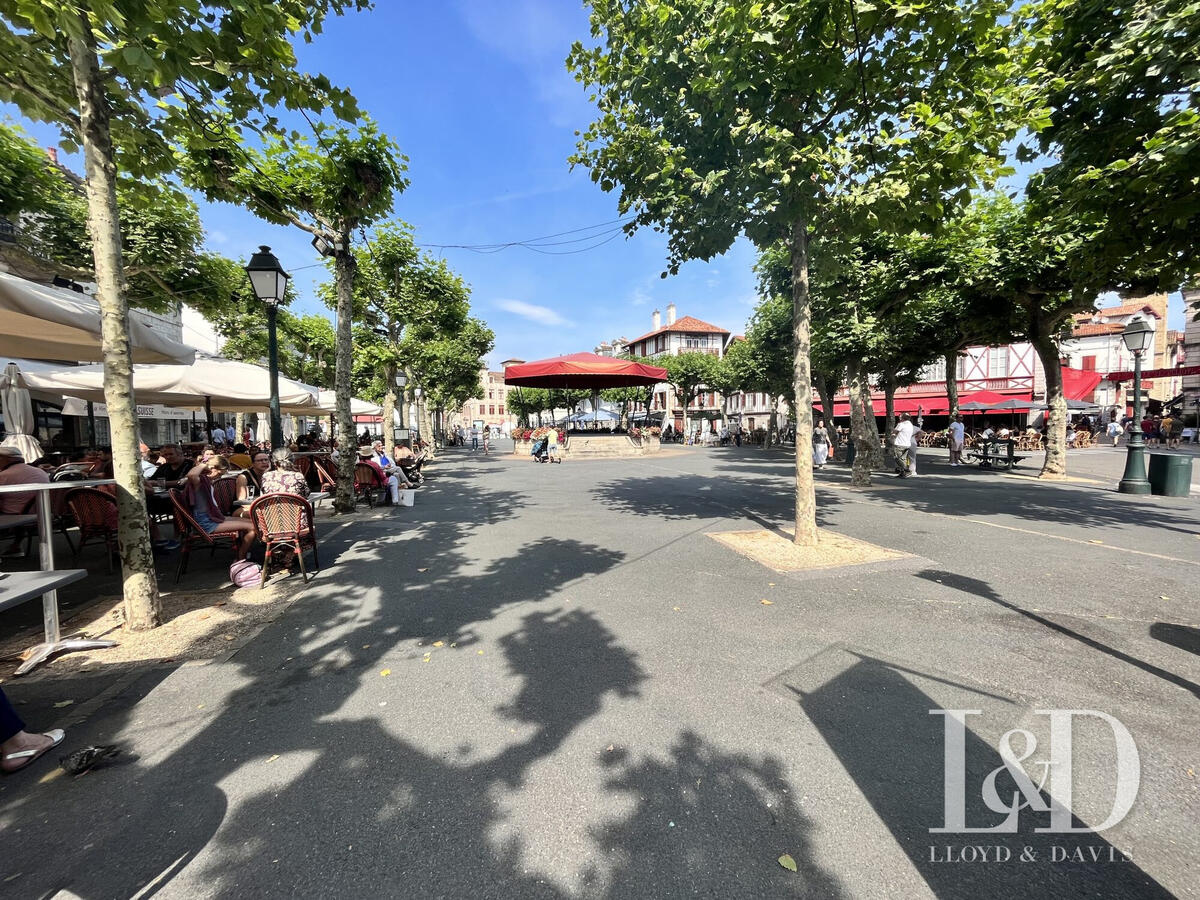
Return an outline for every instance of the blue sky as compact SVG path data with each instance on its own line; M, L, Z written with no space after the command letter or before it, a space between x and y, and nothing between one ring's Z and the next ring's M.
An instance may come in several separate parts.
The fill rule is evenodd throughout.
M398 143L409 159L410 188L398 197L393 215L413 225L420 245L487 244L523 240L611 222L617 218L616 198L593 185L585 169L570 170L566 160L595 112L582 88L567 73L564 61L573 40L588 38L587 10L574 0L448 0L437 4L379 0L375 10L330 21L315 43L297 47L302 70L323 73L354 92L361 105ZM742 240L718 260L685 264L678 275L661 280L666 254L663 236L644 230L628 240L623 235L586 252L552 256L517 247L486 255L462 249L435 249L472 287L472 310L497 333L492 363L511 357L530 359L593 348L599 341L623 335L632 338L650 330L650 311L675 301L680 316L689 314L740 333L754 304L753 248ZM200 203L211 248L238 258L266 242L295 274L301 312L324 312L311 287L324 275L305 232L266 224L239 208ZM56 141L54 129L22 123L44 145ZM598 240L546 248L558 251L590 247ZM1178 303L1172 311L1172 327L1183 327ZM560 238L567 240L594 233L585 231Z

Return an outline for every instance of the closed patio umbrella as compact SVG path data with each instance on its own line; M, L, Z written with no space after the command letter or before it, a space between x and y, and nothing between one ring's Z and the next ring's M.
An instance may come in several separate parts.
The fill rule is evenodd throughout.
M0 356L75 361L102 361L101 336L101 316L98 302L89 296L67 289L38 284L0 271ZM129 334L133 361L150 363L191 362L195 357L195 350L173 340L140 320L129 317Z
M29 391L24 386L21 374L16 364L10 362L5 368L0 380L0 399L5 425L6 435L0 446L14 447L20 450L26 462L32 463L44 455L41 445L32 435L35 423Z

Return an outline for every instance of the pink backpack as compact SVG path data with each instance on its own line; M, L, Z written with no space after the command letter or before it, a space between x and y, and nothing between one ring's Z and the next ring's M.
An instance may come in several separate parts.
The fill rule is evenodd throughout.
M262 567L249 559L242 559L234 562L231 566L229 572L229 577L232 583L239 588L260 586Z

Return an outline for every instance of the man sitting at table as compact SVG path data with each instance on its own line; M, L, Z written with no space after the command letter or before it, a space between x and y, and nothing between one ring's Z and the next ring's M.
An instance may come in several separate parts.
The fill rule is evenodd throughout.
M245 444L239 443L233 445L233 453L229 456L229 461L231 465L239 469L246 470L252 467L253 461L251 456L248 452Z
M372 456L372 450L368 447L361 447L358 451L358 463L367 465L375 472L376 486L387 486L389 500L392 505L399 505L399 477L393 473L387 473Z
M382 441L375 441L372 445L372 457L379 465L386 475L396 475L400 488L411 488L416 486L415 482L419 474L419 464L416 457L408 447L401 443L397 443L394 448L395 460L389 458L386 454Z
M0 485L7 485L49 483L49 475L42 469L26 464L21 451L14 447L0 447ZM33 492L0 493L0 514L21 514L27 503L37 495ZM12 545L5 551L4 556L22 555L20 531L16 531Z

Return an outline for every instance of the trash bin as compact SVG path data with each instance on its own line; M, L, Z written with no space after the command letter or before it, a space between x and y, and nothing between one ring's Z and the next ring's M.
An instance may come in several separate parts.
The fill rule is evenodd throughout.
M1152 494L1175 497L1188 497L1191 486L1191 456L1176 454L1149 453L1148 477Z

